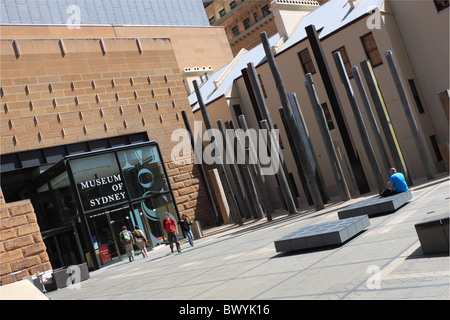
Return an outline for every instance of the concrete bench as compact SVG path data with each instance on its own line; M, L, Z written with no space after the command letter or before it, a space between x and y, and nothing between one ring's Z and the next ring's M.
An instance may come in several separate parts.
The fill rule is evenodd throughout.
M290 234L274 242L275 247L277 252L287 252L297 250L306 249L334 245L338 245L343 243L357 234L361 232L370 225L369 218L366 216L358 216L352 218L323 223L306 227Z
M344 208L338 212L339 219L345 219L351 217L362 215L372 216L374 215L395 212L399 208L408 202L412 199L412 194L410 190L387 197L375 197L364 200Z
M424 254L445 254L449 255L449 213L448 213L431 218L425 220L419 223L415 224L415 228Z

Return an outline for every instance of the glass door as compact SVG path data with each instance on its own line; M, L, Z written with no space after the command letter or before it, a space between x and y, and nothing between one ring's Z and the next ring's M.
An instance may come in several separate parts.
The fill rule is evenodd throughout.
M133 231L133 225L129 215L128 206L115 208L93 215L88 218L88 223L97 258L102 265L112 262L122 260L122 255L126 254L125 250L120 241L120 234L123 226L126 226L128 230Z

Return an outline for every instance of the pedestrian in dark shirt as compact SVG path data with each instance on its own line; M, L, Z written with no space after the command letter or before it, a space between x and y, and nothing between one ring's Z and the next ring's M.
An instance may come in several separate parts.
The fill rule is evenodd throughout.
M193 239L193 235L190 226L192 224L189 220L188 217L184 214L183 214L181 219L179 222L180 225L183 231L183 232L188 239L191 246L194 246Z

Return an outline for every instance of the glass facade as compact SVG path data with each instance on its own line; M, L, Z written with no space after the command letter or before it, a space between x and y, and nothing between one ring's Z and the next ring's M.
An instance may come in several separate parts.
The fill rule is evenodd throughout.
M119 233L125 225L130 232L136 225L143 231L149 241L150 247L164 243L162 225L165 212L169 212L176 222L180 219L177 208L157 143L153 142L146 142L133 145L77 155L67 157L40 175L34 182L35 193L32 200L35 207L42 234L47 247L53 268L86 262L91 269L96 269L109 262L125 258L125 251L119 240Z

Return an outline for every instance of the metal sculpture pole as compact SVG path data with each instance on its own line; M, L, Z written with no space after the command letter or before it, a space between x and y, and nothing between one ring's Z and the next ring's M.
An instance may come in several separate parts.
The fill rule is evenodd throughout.
M294 116L296 122L301 136L304 142L309 159L315 175L316 179L322 198L323 202L325 203L329 200L329 196L325 186L324 179L315 154L304 119L295 93L292 93L287 95L290 102Z
M272 216L271 216L274 211L272 204L270 200L269 193L268 189L266 185L265 177L262 173L257 154L253 141L249 137L249 147L250 159L256 160L254 164L249 164L252 166L255 173L254 177L255 177L258 188L259 188L264 205L267 218L268 222L272 220ZM249 129L244 115L239 115L238 119L241 126L244 131L248 131Z
M364 108L367 116L369 125L372 131L375 143L381 153L382 162L384 165L385 173L387 175L391 167L387 153L382 141L379 129L378 127L364 87L357 66L352 66L351 70L363 103Z
M408 170L398 141L383 98L376 78L369 60L365 60L360 63L370 94L374 103L374 106L376 111L385 137L394 162L394 164L397 170L402 172L408 185L412 185L412 181Z
M197 166L200 173L201 179L203 183L205 186L208 199L210 205L212 209L213 217L213 222L214 220L217 224L216 217L218 217L218 213L214 202L211 190L211 186L209 185L208 180L206 177L206 174L202 164L197 162ZM193 150L194 154L196 152L195 147L194 138L190 125L189 121L186 114L185 110L182 110L181 113L187 132L188 131L190 138L191 146ZM196 158L194 155L194 159Z
M307 185L307 181L304 173L302 168L300 164L301 162L298 156L297 152L292 151L292 155L296 164L299 177L301 181L303 188L308 204L309 205L313 205L314 203L309 189ZM292 136L290 132L289 127L284 111L282 107L278 108L280 115L288 140L290 147L294 146L294 142Z
M314 56L316 61L323 84L335 118L337 127L342 139L342 142L346 151L347 156L360 193L366 193L371 191L359 157L357 153L344 115L342 109L342 105L339 98L332 75L317 32L314 25L308 25L305 29Z
M324 209L324 205L321 198L319 195L320 193L316 183L314 173L308 158L306 155L305 147L296 124L289 100L281 75L278 68L266 34L267 33L263 32L260 35L266 56L275 81L280 98L287 125L286 129L292 137L293 144L291 147L293 153L297 153L297 157L301 162L296 164L301 166L299 171L303 171L307 182L306 188L308 188L314 203L316 210Z
M289 187L284 171L279 169L276 173L279 183L283 198L284 198L289 214L292 214L296 213L296 206ZM262 135L264 140L265 145L267 146L267 150L271 150L271 145L278 142L272 140L272 135L269 128L267 120L261 120L260 123L262 129L266 129L267 135Z
M235 193L236 194L236 198L242 213L246 218L249 218L250 212L249 203L244 192L244 188L243 187L237 170L236 165L233 160L233 163L227 163L228 168L230 169L233 180L237 189ZM227 148L225 139L226 135L225 130L223 126L222 120L218 119L217 122L219 130L222 134L224 150L227 153L231 152ZM225 158L231 158L230 156Z
M339 52L334 52L334 58L341 80L344 85L357 125L363 144L370 165L379 191L381 192L385 187L385 183L382 178L380 169L367 133L364 122L361 115L357 102L343 63L341 56Z
M234 222L238 222L241 226L243 224L238 211L235 211L237 209L237 205L228 179L222 161L218 161L217 165L219 174L221 178L226 196L229 203L230 207L234 207L235 210L232 210L232 217L238 219ZM208 113L204 104L203 99L201 94L196 80L194 80L193 83L199 105L201 110L205 125L208 131L211 143L216 144L214 135L210 129L212 129L212 127ZM221 156L217 157L221 159ZM234 217L233 212L235 212Z
M256 190L255 185L253 180L249 169L245 160L245 155L243 163L237 163L239 170L240 170L242 179L247 196L249 199L249 206L251 211L254 218L264 218L264 213ZM231 133L231 138L233 138L233 144L236 148L235 150L241 151L245 154L245 151L240 141L239 137L235 134L234 130L229 130L230 135ZM228 129L235 129L231 121L226 121L224 126ZM234 152L235 157L236 161L238 159L238 155Z
M390 49L384 53L386 58L398 93L411 131L418 153L425 170L426 174L428 180L434 179L433 171L431 166L431 162L428 156L422 139L419 133L416 122L412 113L407 96L405 91Z
M350 200L351 198L349 190L343 174L341 166L337 156L327 124L323 110L317 97L312 76L309 73L305 75L306 79L304 83L306 87L312 106L325 146L330 162L331 162L332 170L341 193L341 199L344 201Z
M247 64L248 68L249 77L252 83L259 108L263 117L267 122L267 130L273 130L273 125L268 108L264 99L260 82L257 76L256 70L252 62ZM280 161L280 168L285 179L279 178L278 182L286 204L290 203L292 199L296 207L297 203L296 198L293 197L293 190L289 182L286 177L288 177L288 172L285 163L283 154L281 150L279 150L278 154ZM285 182L288 185L284 185ZM292 213L296 212L294 210ZM291 211L290 209L287 210Z
M316 210L320 210L324 208L324 204L321 197L319 189L316 182L314 169L311 163L312 157L308 154L307 147L307 143L300 134L298 127L298 125L295 120L292 110L290 114L288 110L286 110L290 108L289 106L285 108L280 108L284 115L286 124L287 124L286 131L291 136L292 146L293 152L297 154L298 163L299 171L302 170L304 174L307 183L306 188L308 189L313 201Z

